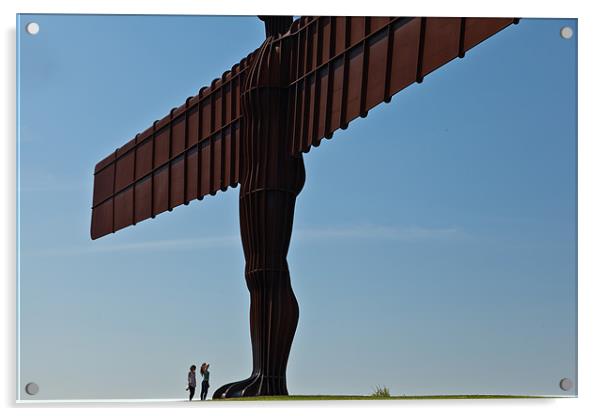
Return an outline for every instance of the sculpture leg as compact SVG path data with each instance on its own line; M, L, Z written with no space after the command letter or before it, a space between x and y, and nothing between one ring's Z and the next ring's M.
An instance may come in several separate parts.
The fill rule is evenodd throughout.
M296 197L303 184L304 175L302 158L296 162L301 168L302 175L290 175L301 177L289 188L274 189L258 188L249 191L241 188L240 208L241 232L246 261L245 278L250 294L250 327L253 357L253 370L250 378L222 386L214 393L213 398L222 398L267 395L287 395L286 374L286 367L299 316L297 301L292 290L286 257L292 231L294 209Z

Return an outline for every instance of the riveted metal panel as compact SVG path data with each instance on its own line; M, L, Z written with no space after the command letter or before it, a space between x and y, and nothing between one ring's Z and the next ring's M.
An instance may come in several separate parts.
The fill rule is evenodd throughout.
M222 173L223 161L222 142L221 133L220 135L216 135L213 141L213 175L211 187L211 193L215 193L222 188L222 181L223 177Z
M250 55L214 81L209 88L201 89L198 95L187 99L185 103L178 107L101 161L95 167L91 233L93 239L141 221L194 199L238 184L240 168L240 125L241 121L240 96L247 66L254 54ZM222 141L227 137L230 144L222 146ZM199 149L203 149L201 158L197 157Z
M119 192L129 185L134 181L135 165L134 166L135 158L135 152L129 152L116 161L115 192Z
M100 236L108 234L114 232L113 225L113 197L97 205L94 209L92 218L91 231L92 236Z
M155 144L154 157L154 166L159 166L163 164L169 160L170 134L169 128L163 128L157 132L154 140Z
M186 119L184 114L175 119L172 125L172 131L171 150L173 154L178 154L184 151L186 144Z
M322 16L302 18L292 26L290 35L295 37L298 62L302 62L290 84L290 93L297 97L291 104L289 149L292 154L309 151L312 145L317 147L323 138L328 138L339 128L345 129L351 121L360 116L365 117L369 110L382 102L388 102L394 94L415 82L422 82L425 76L458 56L462 57L467 50L511 24L515 19L400 17L335 17Z
M320 46L321 54L319 59L320 63L327 62L331 57L331 39L332 21L334 18L330 17L327 19L321 19L321 39Z
M241 181L240 174L244 166L244 162L241 157L241 149L243 145L241 135L242 130L242 126L244 123L244 119L241 121L241 125L235 124L237 125L232 126L233 142L234 165L233 172L234 170L234 175L231 182L231 186L235 186L237 184Z
M303 151L308 151L312 143L312 139L313 127L315 117L316 95L316 86L315 71L309 78L306 84L305 99L306 97L306 110L305 123L303 123L302 137L304 140Z
M134 203L135 207L134 211L135 219L134 217L135 223L142 221L151 217L152 213L152 192L151 188L152 182L150 176L148 176L135 184L135 194Z
M153 216L160 214L168 209L168 188L169 174L168 167L166 166L161 169L153 173L153 210L152 212Z
M152 161L153 144L152 140L148 140L143 143L137 147L136 152L136 181L147 175L152 171L153 164Z
M187 166L186 173L186 202L190 201L197 198L198 161L197 158L198 152L196 146L186 153Z
M223 140L223 152L224 156L223 161L224 162L223 171L224 174L222 182L222 189L226 187L231 185L233 176L233 169L234 159L232 141L232 134L231 129L227 129L224 133Z
M327 104L329 93L328 87L329 77L329 70L328 66L324 66L317 71L317 78L318 80L316 84L317 88L317 101L315 119L315 127L312 132L312 144L317 145L319 139L325 136L325 128L328 115Z
M335 55L339 55L345 50L346 46L345 40L346 36L345 37L346 32L347 18L343 17L336 17L334 21L335 27L335 31L333 32L335 37L334 43L335 47L335 52L334 50ZM300 73L298 77L302 75Z
M132 224L134 219L134 210L133 205L134 201L134 196L133 187L129 187L129 188L122 192L116 195L114 199L114 213L115 217L114 224L114 231L124 228Z
M326 134L330 133L335 129L337 129L340 125L343 95L344 79L344 57L342 56L332 61L332 76L331 99L331 108L329 114L329 130Z
M381 33L371 38L368 42L368 51L369 55L368 64L367 75L366 98L365 102L366 110L371 108L382 102L383 98L386 75L387 51L388 42L387 31L382 31Z
M461 18L428 18L425 32L424 47L424 60L422 68L424 76L458 56L461 27Z
M390 86L389 97L412 83L416 80L416 69L418 65L419 42L420 36L421 19L415 18L398 27L394 26L389 36L392 36L392 46L390 79Z
M372 33L376 32L386 26L390 22L391 18L389 17L375 16L377 17L370 17L370 33Z
M464 50L467 51L491 36L513 23L517 19L509 18L466 18L465 26L464 45Z
M365 38L365 17L354 17L356 16L349 18L350 26L350 40L351 44L355 44L361 41Z
M201 145L200 152L201 156L199 165L200 165L200 196L206 195L210 193L211 185L212 168L211 165L211 149L210 140L205 140Z
M95 176L93 199L93 204L97 205L101 203L113 195L114 191L115 165L111 164L108 168L104 168L98 173Z
M359 44L350 51L348 64L349 70L345 88L347 91L346 103L345 122L348 123L360 115L360 107L362 84L363 61L364 57L363 49L363 45Z

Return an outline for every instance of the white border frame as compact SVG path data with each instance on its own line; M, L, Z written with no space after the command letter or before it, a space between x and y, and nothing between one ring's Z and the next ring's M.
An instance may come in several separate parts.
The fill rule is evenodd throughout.
M473 414L505 414L519 410L528 410L530 414L593 413L601 384L599 380L601 341L596 317L601 315L599 296L602 276L600 246L596 244L602 231L600 216L602 209L600 179L601 141L598 98L602 93L598 74L602 72L598 40L602 39L598 15L592 2L565 2L551 1L534 4L518 0L472 3L468 0L395 2L383 0L369 0L362 4L340 1L305 0L291 5L276 1L256 0L252 2L241 0L215 1L187 0L79 0L4 0L0 3L4 40L2 44L2 79L5 95L1 103L2 124L5 128L2 152L2 187L4 198L0 208L0 228L3 234L0 264L4 265L3 317L1 321L4 339L0 346L4 360L4 373L0 381L3 407L8 407L10 415L18 407L27 413L43 407L48 413L61 414L79 412L82 406L90 413L105 414L108 407L120 412L130 410L150 415L163 414L166 406L171 408L170 413L205 407L229 413L239 412L243 408L252 414L278 412L285 408L296 415L308 411L328 412L341 408L352 414L364 414L368 409L391 414L409 410L422 413ZM323 15L336 14L355 15L502 16L578 18L579 43L578 66L578 118L578 210L579 330L579 398L551 399L451 400L367 402L361 401L300 402L240 402L191 404L160 401L110 402L53 402L17 404L16 399L16 220L16 33L15 29L16 13L187 14L226 14L249 15L266 14Z

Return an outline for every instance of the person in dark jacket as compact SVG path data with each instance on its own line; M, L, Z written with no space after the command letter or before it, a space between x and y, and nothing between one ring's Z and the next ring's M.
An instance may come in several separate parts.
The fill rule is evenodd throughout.
M191 401L194 395L196 386L196 376L195 372L196 370L196 366L192 365L188 374L188 386L186 390L189 391L189 401Z
M201 400L206 400L207 395L209 386L209 372L208 370L209 364L205 363L203 363L200 369L200 373L203 378L202 379Z

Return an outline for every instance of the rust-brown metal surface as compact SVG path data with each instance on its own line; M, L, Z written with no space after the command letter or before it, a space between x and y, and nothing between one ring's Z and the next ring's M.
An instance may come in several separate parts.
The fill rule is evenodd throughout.
M291 41L273 42L273 34L261 46L249 71L242 97L242 107L245 120L244 131L244 141L241 153L246 162L241 176L240 203L240 218L241 234L245 259L245 278L250 295L250 322L253 357L253 371L249 378L223 386L215 391L213 398L265 395L284 395L288 393L286 383L286 366L298 319L298 303L292 290L287 260L287 254L292 232L295 201L305 182L305 173L302 155L291 155L286 144L289 122L288 94ZM272 33L269 23L267 34Z
M512 23L515 19L348 17L303 17L293 23L291 17L264 17L267 38L258 49L205 89L102 161L96 165L91 235L95 239L190 201L240 183L239 214L245 262L245 278L250 294L250 327L253 358L252 376L240 381L226 384L215 391L213 398L287 394L286 367L299 315L298 303L292 290L287 260L296 199L305 182L303 154L359 116L366 116L369 110L414 82L421 82L425 76Z
M291 84L290 98L292 107L291 153L308 152L311 146L318 146L323 138L330 138L337 129L346 128L351 121L359 116L365 117L370 109L383 102L388 102L394 94L415 82L421 82L425 76L455 58L464 56L465 52L515 21L511 18L345 17L303 17L292 24L291 31L296 37L296 47L291 56L293 80Z
M289 114L287 140L292 155L307 151L359 116L365 116L369 110L414 82L420 82L428 74L509 25L516 19L509 18L337 17L303 17L293 22L288 32L272 39L278 45L284 42L292 46L288 49ZM173 209L177 206L238 184L244 161L241 157L244 119L240 101L247 70L256 55L255 51L194 96L98 163L95 168L91 236L95 239Z
M242 122L240 100L241 88L244 84L247 67L254 57L250 54L206 88L202 88L196 96L188 98L184 104L171 110L167 116L154 122L152 126L99 162L95 167L91 237L95 239L144 220L183 204L238 184L242 162L240 156Z

